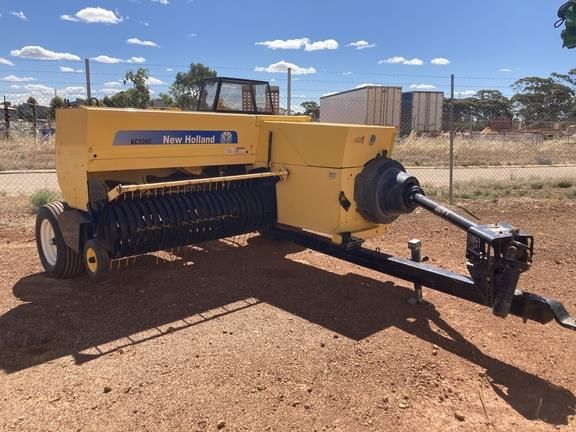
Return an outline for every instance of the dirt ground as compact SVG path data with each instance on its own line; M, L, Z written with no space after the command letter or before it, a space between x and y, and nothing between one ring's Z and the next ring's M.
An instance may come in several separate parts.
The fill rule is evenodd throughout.
M112 279L96 287L85 276L65 281L47 279L41 272L30 223L31 215L8 221L10 212L3 212L0 233L0 431L266 431L325 431L523 431L576 430L576 379L574 333L555 325L523 324L519 318L497 319L487 309L425 289L426 306L409 306L410 284L287 244L254 236L238 243L219 241L188 252L184 259L169 255L141 257L129 268L115 272ZM536 239L535 267L522 278L521 288L559 299L576 314L576 254L573 243L576 233L576 203L572 200L523 200L468 203L465 207L485 221L507 220L531 232ZM406 239L420 238L432 263L464 271L464 234L421 211L395 223L390 234L367 245L407 256Z

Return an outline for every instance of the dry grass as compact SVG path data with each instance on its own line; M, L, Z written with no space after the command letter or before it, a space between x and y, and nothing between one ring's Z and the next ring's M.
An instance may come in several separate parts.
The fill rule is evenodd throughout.
M0 171L13 170L36 169L50 169L55 167L54 152L54 138L52 137L46 140L42 140L38 137L34 140L33 136L25 135L13 135L10 139L0 138Z
M476 136L456 135L454 160L456 166L483 166L576 164L576 138L571 142L566 138L536 142L518 135L505 137L498 135ZM0 170L37 169L49 169L55 167L54 156L54 137L44 141L38 138L35 143L33 137L27 135L13 136L10 140L0 139ZM445 135L435 137L411 135L400 140L395 144L394 157L407 166L447 166L449 162L449 137Z
M10 239L11 235L15 233L24 233L27 235L32 235L35 221L35 216L30 206L30 198L24 195L18 196L11 196L9 197L0 195L0 240L0 244L4 244L6 239Z
M561 179L547 180L535 179L516 182L494 181L454 182L454 198L459 199L491 199L509 197L526 197L542 199L567 199L576 200L576 179ZM441 188L423 185L424 189L429 196L446 200L449 196L449 192L447 188Z
M543 165L572 164L576 163L576 140L570 141L566 138L544 141L539 143L528 138L519 136L507 137L498 135L478 136L469 137L464 135L457 135L454 144L454 161L456 166L490 166L513 165ZM412 135L399 140L395 147L394 157L407 166L447 166L449 162L449 137L445 135L434 137Z

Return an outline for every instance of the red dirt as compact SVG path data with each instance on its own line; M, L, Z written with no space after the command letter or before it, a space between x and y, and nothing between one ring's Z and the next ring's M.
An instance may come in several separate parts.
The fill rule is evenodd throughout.
M188 431L221 430L471 431L475 430L515 431L576 430L576 370L574 366L574 333L555 325L523 324L519 318L497 319L485 308L424 289L427 306L411 306L405 303L411 292L410 284L285 243L264 240L255 235L240 247L228 241L211 243L189 253L185 259L142 257L130 268L116 272L110 280L96 287L84 276L67 281L50 280L42 274L31 232L31 219L26 217L21 225L0 224L0 390L0 431ZM535 235L537 253L535 265L522 279L521 288L559 299L576 314L576 255L572 243L576 235L576 203L568 201L503 200L495 203L470 203L466 207L485 221L508 220ZM422 211L396 222L387 237L369 242L371 246L407 256L406 239L421 238L432 263L464 272L464 234Z

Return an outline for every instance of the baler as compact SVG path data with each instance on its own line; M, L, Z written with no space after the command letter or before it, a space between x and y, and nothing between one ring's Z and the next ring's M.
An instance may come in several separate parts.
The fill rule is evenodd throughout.
M576 329L576 323L559 302L517 289L520 275L531 267L534 245L532 236L506 223L480 225L427 198L417 179L391 158L397 130L391 127L315 123L305 116L276 116L267 82L214 77L203 82L196 112L167 110L119 109L93 106L69 107L56 111L56 167L64 201L46 204L37 214L36 235L39 256L46 273L57 278L71 278L85 271L95 282L106 277L114 261L158 251L178 248L255 231L287 240L358 265L413 282L419 291L421 285L486 306L499 318L511 314L543 323L555 320L565 328ZM469 275L462 275L410 259L398 257L362 246L365 239L384 235L395 219L414 210L420 206L467 232L466 255Z

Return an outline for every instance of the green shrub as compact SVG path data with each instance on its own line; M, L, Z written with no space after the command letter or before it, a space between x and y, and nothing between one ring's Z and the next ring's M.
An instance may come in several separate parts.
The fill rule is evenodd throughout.
M561 180L557 182L553 185L559 188L569 188L573 186L573 182L570 180Z
M33 211L36 212L44 205L50 202L55 201L58 197L58 193L47 189L42 189L32 193L30 196L30 204Z

